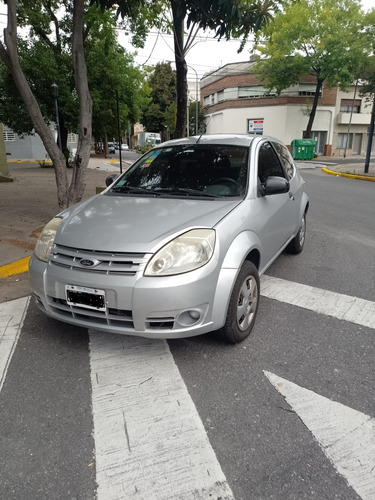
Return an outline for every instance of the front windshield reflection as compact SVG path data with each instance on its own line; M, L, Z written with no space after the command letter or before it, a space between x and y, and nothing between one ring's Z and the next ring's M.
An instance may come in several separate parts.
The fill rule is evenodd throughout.
M248 148L239 146L223 145L198 145L164 147L152 150L135 163L113 187L112 191L118 193L147 194L148 192L153 194L178 196L183 195L220 197L243 196L246 190L248 166Z

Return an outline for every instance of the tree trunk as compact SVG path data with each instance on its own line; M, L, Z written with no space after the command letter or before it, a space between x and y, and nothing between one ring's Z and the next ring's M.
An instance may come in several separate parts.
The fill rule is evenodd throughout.
M80 105L78 139L77 152L75 158L72 179L69 187L65 156L56 143L52 131L45 122L37 102L31 90L20 66L17 49L17 34L16 1L8 1L8 22L5 32L5 46L0 42L0 57L10 70L18 90L29 114L35 130L40 137L53 163L56 180L58 205L61 210L68 207L72 203L78 202L82 197L85 187L84 178L90 156L91 144L91 134L92 102L88 87L87 74L83 48L83 26L84 0L74 0L73 23L73 45L72 49L76 88Z
M305 138L312 138L312 128L315 117L319 99L320 94L323 85L324 79L318 77L315 92L312 108L310 113L309 118L308 124L304 135Z
M176 124L174 136L176 138L186 137L187 100L187 66L185 58L184 45L184 24L186 13L185 3L178 0L171 0L172 13L173 17L174 43L176 70L177 94L177 109Z
M5 35L4 39L6 47L0 42L0 57L10 70L15 83L31 119L35 130L40 137L54 165L57 188L57 196L59 208L62 209L68 205L68 182L65 157L55 142L52 130L46 124L37 102L30 88L21 68L18 56L17 47L17 31L16 8L16 2L12 1L7 3L8 11L8 21L7 26L4 31Z
M72 46L75 84L78 96L79 104L79 121L77 150L74 161L73 174L71 184L69 188L69 200L75 203L81 200L85 187L85 174L90 157L91 145L92 109L92 101L88 87L87 70L84 54L83 41L83 30L84 0L74 0L73 21L73 39Z

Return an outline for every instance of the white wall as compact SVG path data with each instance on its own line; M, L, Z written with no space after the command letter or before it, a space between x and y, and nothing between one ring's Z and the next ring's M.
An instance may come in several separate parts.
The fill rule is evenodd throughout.
M208 115L206 121L208 134L221 133L230 133L247 134L247 129L248 119L264 119L264 127L263 134L273 136L279 138L286 144L290 144L292 140L302 138L302 131L306 129L309 117L304 115L300 106L296 105L283 106L273 106L266 107L262 106L247 108L232 108ZM333 124L332 119L335 107L318 110L315 118L313 128L315 130L328 132L328 143L331 143L330 132Z

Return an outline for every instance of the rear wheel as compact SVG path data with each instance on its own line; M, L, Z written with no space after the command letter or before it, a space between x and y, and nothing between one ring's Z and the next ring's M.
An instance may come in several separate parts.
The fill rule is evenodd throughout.
M301 225L299 230L296 236L291 241L287 247L287 251L290 253L295 254L301 253L303 249L305 241L306 235L306 214L303 214L301 221Z
M227 343L235 344L240 342L247 338L251 332L254 325L258 309L260 293L260 285L259 276L256 266L251 262L245 261L234 285L228 308L226 322L223 328L217 332L218 336Z

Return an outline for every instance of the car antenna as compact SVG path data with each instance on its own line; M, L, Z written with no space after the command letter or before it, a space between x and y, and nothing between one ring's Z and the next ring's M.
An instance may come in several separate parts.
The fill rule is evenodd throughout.
M196 142L197 145L200 141L202 137L205 132L202 132ZM210 116L208 120L205 125L206 125L205 128L206 129L207 129L207 125L210 123L212 116Z

